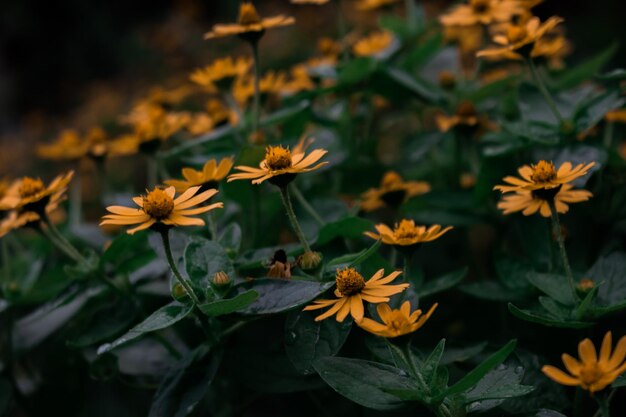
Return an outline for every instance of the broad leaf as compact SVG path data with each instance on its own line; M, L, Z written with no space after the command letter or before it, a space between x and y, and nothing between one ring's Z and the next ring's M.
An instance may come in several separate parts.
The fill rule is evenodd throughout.
M199 307L202 312L208 316L217 316L234 313L245 308L258 299L259 295L256 291L250 290L239 294L231 298L221 299L208 303L200 305Z
M234 288L239 292L244 292L250 290L256 291L259 295L258 299L239 311L244 314L273 314L288 311L304 305L311 301L333 286L335 282L328 282L322 283L318 282L297 280L292 278L291 280L269 279L256 279L251 282L241 284Z

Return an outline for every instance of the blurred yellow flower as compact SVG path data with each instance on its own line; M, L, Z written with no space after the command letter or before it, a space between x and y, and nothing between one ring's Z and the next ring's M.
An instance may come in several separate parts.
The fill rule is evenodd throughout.
M163 181L166 185L175 187L177 192L182 193L191 187L200 186L200 191L204 191L208 189L217 188L219 182L226 177L233 165L233 158L230 157L220 160L219 165L216 159L212 159L207 161L200 171L188 167L182 169L182 174L185 180L169 180Z
M302 310L307 311L321 309L330 307L327 311L315 318L315 321L320 321L330 317L336 314L336 320L341 322L350 314L358 324L364 317L364 310L363 301L374 303L380 303L389 301L390 296L400 293L410 286L406 283L391 285L390 283L403 272L399 271L395 271L387 276L384 276L384 269L379 270L366 282L362 275L353 268L346 268L342 270L337 270L336 277L336 288L334 293L337 298L330 300L323 299L314 301L312 305L307 306Z
M503 178L503 181L507 183L506 185L497 185L493 189L506 193L524 190L529 191L548 190L558 188L577 179L578 178L587 174L590 169L595 166L595 162L584 164L579 164L574 167L571 162L565 162L561 164L558 171L553 163L541 159L537 164L525 165L519 168L518 173L522 178L510 176Z
M377 311L383 324L366 317L361 321L357 323L359 327L375 335L387 338L394 338L414 332L423 326L431 316L438 305L437 303L433 304L427 313L423 314L421 309L411 312L410 301L405 301L399 309L391 309L387 303L382 303L377 305Z
M61 132L51 144L39 144L36 149L37 155L43 159L56 160L76 160L82 158L84 155L82 141L77 131L72 129L68 129Z
M488 25L495 22L503 22L508 21L515 15L522 13L526 8L516 0L469 0L469 3L456 6L448 13L438 17L441 24L445 26L471 26L480 24L484 25Z
M297 65L291 68L290 77L284 83L281 87L280 92L281 94L289 96L304 91L308 91L314 89L315 85L309 75L307 67L304 65Z
M426 242L432 241L437 239L454 227L449 226L445 228L439 225L433 225L429 227L415 224L414 220L404 219L396 224L393 230L384 224L378 224L374 226L378 234L368 231L364 232L365 235L376 240L380 240L385 244L397 246L411 246Z
M369 189L363 193L362 197L361 208L363 211L370 212L386 206L396 207L402 204L412 197L426 193L430 191L430 187L429 183L422 181L404 181L402 177L397 173L393 171L388 171L383 177L381 181L380 187Z
M110 206L106 209L111 213L103 217L100 225L140 225L127 231L128 234L133 234L138 231L146 229L158 224L166 227L183 226L201 226L205 224L204 220L192 216L207 212L214 209L224 207L222 202L196 207L214 196L219 191L212 189L196 194L202 188L198 186L189 188L175 199L175 187L170 187L163 189L156 188L148 192L146 196L133 197L133 201L140 208L131 208L120 206Z
M358 10L365 11L373 10L389 6L401 0L357 0L354 7Z
M133 108L130 114L122 118L122 122L132 126L134 139L137 141L137 146L139 150L150 152L154 151L163 142L167 140L176 133L185 128L191 122L191 114L187 112L169 112L163 107L154 103L142 102ZM131 136L127 136L128 141Z
M253 4L244 0L240 5L238 19L236 24L220 24L214 25L211 31L204 34L204 39L209 39L237 35L246 40L254 42L258 41L267 29L291 25L295 23L295 19L284 15L280 15L268 18L261 18L258 14Z
M228 55L228 57L217 59L207 66L203 68L197 69L190 75L190 80L197 84L202 86L212 93L218 90L217 82L225 89L228 89L235 78L242 77L249 73L253 63L251 59L241 57L234 59Z
M298 5L306 4L321 5L326 4L330 2L330 0L291 0L289 1L293 4L300 4Z
M57 176L47 187L42 180L38 178L24 177L13 182L0 201L0 210L32 211L40 214L44 213L45 208L51 201L58 202L62 199L73 176L74 171L69 171L65 173Z
M306 156L305 152L313 140L306 140L303 137L294 148L293 152L288 149L281 146L267 146L265 158L261 161L258 168L243 166L237 166L234 168L243 172L232 174L228 177L228 182L245 179L251 179L253 184L259 184L266 180L275 185L283 186L295 178L296 174L317 170L328 162L322 162L312 166L328 152L323 149L316 149Z
M605 114L605 120L608 122L626 123L626 108L622 108L622 109L611 110Z
M626 336L621 337L612 353L612 335L610 331L605 334L600 350L599 357L594 345L590 339L585 339L579 343L578 348L579 360L565 353L561 356L568 373L550 365L543 366L542 371L547 377L560 384L568 386L579 386L592 394L605 388L614 382L618 376L626 371Z
M457 107L455 114L450 116L442 113L437 114L435 117L435 121L438 127L441 132L446 132L454 128L462 128L469 134L481 134L486 130L495 130L497 127L492 123L484 115L479 115L474 105L468 101L462 101Z
M281 71L268 71L261 79L259 85L259 90L261 95L271 95L269 94L279 95L287 83L287 76L285 72ZM241 107L245 107L247 103L254 95L254 77L250 76L236 78L232 91L233 96L237 102Z
M23 210L15 210L9 211L7 215L0 221L0 238L14 230L32 225L38 224L41 219L40 214L34 211ZM57 194L55 193L45 205L44 210L47 216L50 217L59 208L59 204L65 199L65 195L61 193Z
M477 53L477 57L484 57L496 59L511 59L520 60L526 57L537 57L539 52L546 52L536 48L536 44L549 32L556 28L559 24L563 22L562 18L553 16L543 23L536 17L531 18L525 25L517 26L513 25L509 27L505 35L495 35L492 41L501 46L493 48L485 49Z
M382 56L386 51L387 53L394 43L395 38L389 31L379 31L373 33L368 36L357 41L352 48L354 55L364 57L373 57Z
M555 188L544 194L540 192L521 189L509 194L505 194L497 205L498 209L501 209L505 215L521 211L524 215L528 216L539 212L542 216L547 218L551 216L551 211L549 201L552 200L558 213L564 214L568 212L569 208L568 204L586 201L593 196L592 193L586 190L572 190L573 186L569 184L564 184L559 188Z

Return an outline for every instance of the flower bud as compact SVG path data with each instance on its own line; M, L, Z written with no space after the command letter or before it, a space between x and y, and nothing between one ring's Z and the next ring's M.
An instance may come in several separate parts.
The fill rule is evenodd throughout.
M595 286L595 285L594 281L588 278L584 278L579 281L579 282L576 287L577 291L581 293L587 293L592 290Z
M221 286L229 284L231 282L230 278L227 273L223 271L219 271L214 274L212 279L212 283L218 286Z
M178 301L188 300L190 298L189 297L185 289L180 283L176 282L172 288L171 293L174 299Z
M301 269L306 270L311 270L317 268L320 264L322 260L322 254L318 252L306 252L297 258L297 264Z

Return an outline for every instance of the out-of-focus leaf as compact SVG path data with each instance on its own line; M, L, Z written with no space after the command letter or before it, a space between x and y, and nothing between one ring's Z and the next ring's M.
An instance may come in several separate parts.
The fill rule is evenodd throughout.
M523 320L551 327L570 328L579 329L592 326L595 323L589 322L585 322L573 320L565 320L540 312L521 309L509 302L508 307L509 311L515 316Z
M528 281L537 288L552 298L565 305L573 306L576 302L576 301L569 285L567 277L561 275L530 272L527 276Z
M364 232L373 230L373 225L371 221L356 217L348 217L326 225L320 230L319 235L315 243L320 246L330 242L334 239L339 237L346 238L362 238Z
M389 67L385 69L385 73L400 86L411 92L420 99L428 103L440 103L443 99L443 95L436 86L430 84L397 68Z
M446 290L452 288L462 281L462 279L466 276L468 271L467 267L462 269L455 271L434 279L426 281L419 290L419 297L421 298L430 296Z
M576 86L597 73L607 64L617 51L618 47L618 44L614 43L593 57L586 60L577 66L566 71L557 79L552 82L551 85L555 90L563 90Z

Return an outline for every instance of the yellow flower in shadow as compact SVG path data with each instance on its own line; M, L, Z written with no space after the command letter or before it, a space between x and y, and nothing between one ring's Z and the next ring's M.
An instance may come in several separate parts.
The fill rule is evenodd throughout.
M410 286L408 283L390 285L402 272L396 271L384 277L384 269L380 269L367 281L364 280L363 276L353 268L346 268L336 272L336 288L334 293L337 298L330 300L323 299L314 301L313 304L305 307L304 311L316 310L330 307L327 311L315 318L315 321L320 321L330 317L336 314L336 320L341 322L350 314L357 323L364 319L364 309L363 302L380 303L389 301L390 296L400 293Z
M547 198L540 196L541 192L526 190L518 190L512 193L505 194L498 203L497 207L506 215L521 211L524 215L528 216L539 212L542 216L547 218L551 216L550 201L550 196L553 195L552 200L558 213L564 214L568 212L569 208L568 204L581 202L589 200L593 196L592 193L586 190L573 190L571 184L565 184L558 188L552 189Z
M293 180L297 174L315 170L327 164L329 162L323 162L313 165L321 159L327 152L325 149L315 149L306 156L306 150L313 140L307 140L303 137L292 151L281 146L268 146L266 149L266 156L260 163L258 168L246 166L236 166L235 168L242 172L231 174L228 178L228 182L236 180L244 180L251 179L253 184L259 184L267 180L274 185L283 186Z
M253 63L251 59L241 57L234 59L229 56L214 61L209 65L203 68L197 69L190 75L190 80L195 83L205 88L210 92L216 92L217 88L216 84L223 84L223 89L228 89L233 80L239 77L243 77L249 73Z
M41 214L49 202L57 202L62 199L73 176L74 172L70 171L56 177L52 182L46 186L40 178L24 177L13 182L0 201L0 210L32 211Z
M377 312L381 319L382 323L376 321L366 317L358 323L357 321L358 326L370 333L387 338L393 338L405 335L414 332L423 326L431 316L438 305L436 302L425 315L420 309L411 312L410 301L405 301L399 309L391 309L387 303L382 303L377 306Z
M244 0L240 5L238 19L236 24L218 24L213 26L212 30L204 34L204 39L211 39L236 35L246 40L254 42L258 41L267 29L291 25L295 23L295 19L284 15L280 15L268 18L261 18L258 14L253 4Z
M352 49L354 54L361 57L377 57L384 58L392 52L392 47L396 44L394 36L389 31L379 31L373 33L366 37L356 41Z
M175 199L175 187L170 187L163 189L155 188L144 196L134 197L133 200L139 208L132 208L120 206L110 206L106 209L111 213L103 217L100 225L140 225L127 231L130 234L158 225L166 227L183 226L201 226L205 224L204 220L192 216L207 212L214 209L223 207L224 203L220 202L204 206L194 207L203 203L212 197L218 192L215 188L196 194L202 187L196 186L188 189Z
M164 183L175 188L177 192L182 193L191 187L200 186L200 191L217 188L218 184L230 171L233 165L233 158L229 157L221 160L218 165L217 160L213 159L207 161L201 170L197 170L187 167L182 169L182 175L185 180L166 180Z
M430 191L430 186L427 182L419 181L404 181L402 177L394 171L389 171L384 175L378 188L372 188L363 193L361 205L361 209L366 212L370 212L387 206L394 207L398 207L412 197L426 193Z
M450 226L443 228L439 225L433 225L429 227L415 224L414 220L403 219L396 224L393 230L384 224L378 224L374 226L378 234L368 231L363 234L376 240L380 240L385 244L399 246L411 246L435 240L454 228Z
M579 164L574 167L571 162L563 162L557 170L553 162L549 162L541 159L537 164L525 165L519 168L518 172L521 178L510 176L503 178L505 185L497 185L493 189L498 190L504 193L524 190L528 191L549 190L558 188L575 180L587 174L592 167L595 166L595 162L584 164Z
M543 366L542 371L547 377L560 384L568 386L579 386L592 394L605 388L614 382L619 375L626 371L626 336L621 337L612 353L612 335L610 331L605 334L598 356L595 346L588 337L579 343L578 348L579 360L565 353L561 356L568 373L550 365Z
M358 0L355 5L355 9L362 11L367 11L374 10L390 6L396 3L401 0Z
M446 132L454 128L463 129L461 130L469 135L479 135L488 130L496 130L497 126L493 123L485 116L478 113L474 105L468 101L462 101L457 107L456 113L450 116L440 113L435 116L435 121L438 127L441 132Z
M439 21L444 26L460 26L489 25L495 22L502 22L509 21L512 17L525 11L526 9L518 0L470 0L468 4L464 4L456 6L448 13L440 16Z

